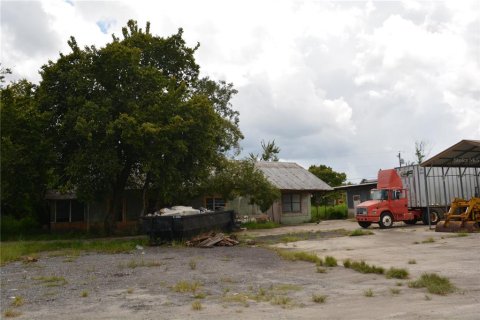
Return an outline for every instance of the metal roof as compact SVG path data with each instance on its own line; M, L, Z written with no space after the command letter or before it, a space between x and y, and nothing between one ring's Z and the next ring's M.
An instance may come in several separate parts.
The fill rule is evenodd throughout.
M329 185L307 170L295 163L283 162L270 162L260 161L255 163L256 168L262 171L268 180L280 190L291 190L314 191L329 191L333 190Z
M371 182L363 183L359 184L342 186L334 187L334 190L347 190L364 188L376 188L377 186L377 181L373 182Z
M463 140L458 143L447 149L435 156L427 160L420 164L420 166L425 167L429 166L434 167L473 167L480 168L480 140Z

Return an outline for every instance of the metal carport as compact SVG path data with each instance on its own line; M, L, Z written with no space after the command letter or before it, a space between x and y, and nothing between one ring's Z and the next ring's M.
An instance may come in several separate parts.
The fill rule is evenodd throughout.
M437 167L441 168L443 182L450 169L451 170L458 170L460 178L461 194L463 198L465 197L462 180L466 173L475 175L476 184L474 187L474 197L480 197L480 140L461 140L460 142L425 161L420 164L420 166L425 167L425 186L427 185L426 181L433 167ZM427 206L427 210L429 225L431 229L430 206ZM426 186L426 191L427 203L429 203L429 196L428 189ZM445 183L444 185L444 192L446 193Z

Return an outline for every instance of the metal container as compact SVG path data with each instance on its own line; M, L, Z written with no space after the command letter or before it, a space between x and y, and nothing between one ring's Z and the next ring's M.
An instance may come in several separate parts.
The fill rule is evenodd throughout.
M190 215L159 216L143 217L142 222L143 231L150 236L150 243L168 242L174 240L185 240L204 232L215 231L223 231L230 232L233 230L235 222L235 215L234 211L220 211L216 212L202 213Z

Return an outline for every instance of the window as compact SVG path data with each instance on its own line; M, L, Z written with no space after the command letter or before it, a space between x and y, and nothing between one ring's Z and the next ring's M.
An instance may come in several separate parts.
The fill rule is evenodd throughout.
M301 195L299 194L283 194L282 197L282 208L283 212L301 212Z
M205 198L205 207L210 210L220 210L224 209L225 205L225 202L223 198L217 197L209 197Z
M70 220L70 200L57 200L56 203L56 222L69 222Z
M84 215L85 211L85 205L77 200L56 200L53 209L52 222L75 222L84 221L85 219Z
M71 222L85 221L84 220L84 204L80 202L77 200L71 200Z

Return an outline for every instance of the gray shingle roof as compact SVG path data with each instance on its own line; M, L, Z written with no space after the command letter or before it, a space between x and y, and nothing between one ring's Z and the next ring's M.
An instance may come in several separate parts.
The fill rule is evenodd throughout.
M316 191L326 191L333 190L330 186L313 174L296 163L282 162L268 162L260 161L255 163L256 168L262 171L268 180L280 190L293 190Z

